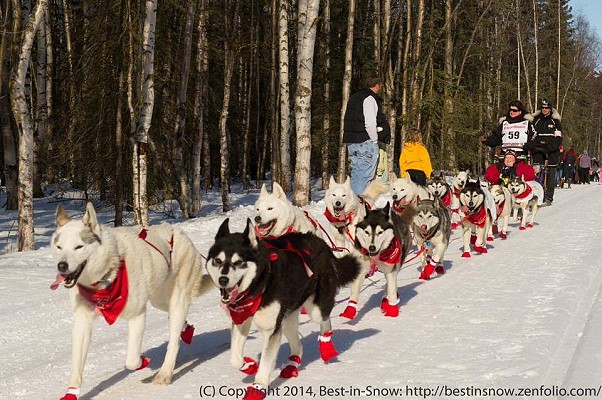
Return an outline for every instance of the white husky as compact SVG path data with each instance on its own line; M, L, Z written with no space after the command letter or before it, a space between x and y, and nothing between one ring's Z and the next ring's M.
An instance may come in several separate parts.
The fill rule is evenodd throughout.
M418 185L411 180L408 173L405 178L398 178L393 172L390 179L390 192L392 196L393 202L391 209L399 214L401 214L408 205L415 207L419 200L428 199L432 199L433 197L428 191L425 186Z
M522 210L521 224L520 225L519 230L523 230L534 227L534 220L538 210L539 205L543 204L544 190L540 183L534 180L525 182L522 177L515 177L508 183L508 188L512 195L514 202L513 215L515 220L518 220L518 208ZM527 223L528 214L530 214L530 220L528 224Z
M461 210L459 197L462 190L468 181L469 171L459 171L454 177L451 185L452 197L451 202L450 209L452 213L451 217L452 219L452 229L456 229L457 227L461 225L461 220L464 218L464 214Z
M254 206L256 214L254 219L256 224L256 233L259 238L270 237L278 237L288 233L296 232L303 233L316 233L316 226L313 218L311 217L301 209L293 205L287 198L285 193L279 183L273 182L273 193L268 192L264 183L262 186L259 197Z
M512 209L512 196L509 190L503 185L492 185L490 189L489 189L496 205L497 217L498 219L502 218L502 228L499 233L500 239L506 239L508 232L508 224ZM488 240L494 236L493 226L497 227L497 220L492 222L492 227L488 235Z
M62 284L69 290L74 316L72 335L72 361L68 392L64 399L75 400L79 394L85 362L91 338L93 321L100 313L110 325L119 317L128 320L129 339L125 365L127 369L136 370L148 366L150 358L140 355L148 300L157 308L169 312L169 339L165 359L161 368L154 378L155 383L170 384L178 352L180 336L189 343L192 338L193 327L186 324L186 317L193 297L200 295L212 287L211 279L202 273L201 257L188 237L179 229L165 224L147 229L129 227L109 228L99 224L92 204L88 203L82 220L71 220L62 207L58 207L56 215L57 228L51 239L52 256L59 272L51 288L56 289Z

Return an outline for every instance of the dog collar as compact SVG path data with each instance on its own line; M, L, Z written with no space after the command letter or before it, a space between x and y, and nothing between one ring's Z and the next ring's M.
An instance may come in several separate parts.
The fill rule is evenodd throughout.
M506 202L505 198L499 205L497 203L496 206L496 212L497 216L500 216L504 209Z
M351 222L357 210L355 210L352 212L346 215L343 219L334 217L327 207L324 213L324 214L324 215L329 222L334 226L337 228L344 228L348 226Z
M454 186L453 188L453 192L456 197L460 197L459 196L462 190L461 188L458 188Z
M471 223L480 227L481 228L483 228L485 224L487 215L486 208L482 205L480 209L478 212L474 213L467 212L467 216L466 217Z
M263 294L263 290L253 296L248 296L248 290L238 295L235 301L227 305L227 310L234 324L239 325L243 324L248 318L253 317L256 312L259 308L261 304Z
M387 264L392 265L398 264L401 260L401 256L402 252L401 244L396 236L394 237L387 248L379 253L377 257L370 257L375 258L380 262ZM365 255L370 256L369 252L365 248L361 247L361 253Z
M79 294L87 301L96 308L94 309L103 316L108 324L111 325L115 322L127 304L129 286L125 260L121 260L117 275L111 284L107 288L96 290L78 284Z

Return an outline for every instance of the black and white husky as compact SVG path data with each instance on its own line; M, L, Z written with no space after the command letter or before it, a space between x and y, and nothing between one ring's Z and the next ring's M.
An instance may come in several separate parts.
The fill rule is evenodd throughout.
M422 200L417 204L416 213L413 220L414 239L419 248L421 248L422 271L419 279L428 280L434 271L441 275L445 273L443 265L444 254L448 246L451 233L451 221L450 214L447 208L437 198L433 200Z
M513 177L508 184L508 188L513 197L514 203L513 215L516 221L518 218L518 209L522 209L522 217L519 229L523 230L534 227L534 220L538 210L538 206L543 204L544 190L540 183L536 181L530 181L526 182L520 177ZM530 220L527 225L527 219L530 213Z
M386 279L386 291L381 303L381 310L386 317L397 317L399 313L398 305L399 301L397 290L397 275L412 245L412 236L409 228L415 213L414 207L408 207L399 215L394 212L390 213L390 207L389 203L382 209L366 210L366 218L357 225L355 247L370 258L384 274ZM353 284L350 299L358 299L365 276L361 273ZM354 307L351 303L347 307Z
M452 205L453 196L452 191L450 186L445 179L443 172L442 172L437 175L434 175L431 180L427 184L427 189L432 196L441 200L441 202L446 208L451 209Z
M244 399L249 400L263 399L275 364L282 334L287 338L290 348L289 362L279 375L284 378L297 377L303 351L298 330L300 308L304 306L312 320L320 324L319 348L322 359L326 362L338 354L333 346L330 315L335 303L335 296L339 288L355 279L361 268L353 255L336 258L329 247L322 239L311 233L291 233L274 239L258 241L250 219L243 233L230 233L227 218L219 228L215 241L209 252L206 266L209 274L221 293L221 300L233 322L232 329L230 364L248 375L256 374L254 384L248 387ZM251 358L244 356L244 346L253 321L265 338L260 364Z
M486 206L486 196L485 189L481 185L478 179L476 181L470 180L466 183L460 195L460 203L465 215L462 221L463 233L464 251L461 257L470 257L470 243L474 244L474 250L478 253L487 253L486 244L486 240L487 234L492 223L492 211ZM476 229L476 237L471 240L471 231Z
M502 220L502 228L499 232L499 237L502 239L506 239L508 234L508 226L511 213L513 200L512 201L512 196L508 188L503 185L496 185L491 186L489 190L496 204L497 218ZM488 240L493 239L494 229L490 229L488 236ZM497 220L492 222L492 228L497 226Z

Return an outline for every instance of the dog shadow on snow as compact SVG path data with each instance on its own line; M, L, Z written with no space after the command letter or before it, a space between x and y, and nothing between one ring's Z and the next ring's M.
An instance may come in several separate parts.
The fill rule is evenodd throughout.
M176 369L172 378L172 384L180 378L204 362L212 359L229 349L230 345L230 328L216 331L206 332L194 336L192 343L188 345L181 343L176 363ZM147 369L140 371L130 371L125 368L100 382L88 392L78 397L79 400L90 400L94 398L104 391L119 383L133 373L139 374L147 376L140 381L146 383L150 383L161 366L167 350L167 340L162 344L152 349L145 351L144 355L151 357L151 364Z

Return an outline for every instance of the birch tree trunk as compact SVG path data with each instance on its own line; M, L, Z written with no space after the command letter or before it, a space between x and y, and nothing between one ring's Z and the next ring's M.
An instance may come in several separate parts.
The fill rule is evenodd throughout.
M47 65L47 58L46 54L47 50L46 37L47 39L45 17L46 13L44 13L43 19L37 31L36 40L37 48L35 89L36 87L35 118L34 135L34 154L48 154L40 151L46 140L48 116L47 97L46 87L48 74ZM43 197L41 183L43 176L42 172L46 170L47 163L44 156L40 157L36 157L34 161L34 185L33 192L34 198L38 198Z
M560 88L561 66L561 50L562 46L561 39L561 1L557 1L557 19L558 23L557 28L557 68L556 91L556 100L555 102L557 108L560 103ZM562 108L558 111L562 113Z
M291 116L290 103L289 70L289 43L288 30L289 0L280 0L279 5L279 67L280 115L280 157L282 172L282 188L287 193L291 188L291 168L290 145L290 114Z
M454 170L456 169L455 144L454 130L452 124L452 119L454 108L452 94L453 74L453 59L452 18L452 9L451 0L445 0L445 50L444 73L445 78L444 91L444 107L443 124L444 128L442 133L441 144L443 167L449 167Z
M339 148L338 157L337 180L339 182L344 182L346 174L346 161L347 157L346 146L343 140L344 134L344 117L350 95L351 80L352 74L353 40L354 36L355 12L356 0L349 0L347 35L345 49L344 73L342 86L342 98L341 113L339 135Z
M390 142L387 146L387 150L386 154L387 160L387 170L383 174L382 179L387 180L393 170L393 165L394 151L396 139L397 123L397 109L394 101L395 93L395 84L393 66L393 52L391 48L393 29L391 22L391 0L384 0L384 10L383 14L384 18L382 28L383 32L382 36L384 45L382 50L384 63L383 67L385 72L384 80L385 82L385 88L383 96L383 103L385 112L389 123L391 135Z
M269 92L269 112L268 116L269 128L271 132L270 139L270 146L272 150L271 155L271 161L272 181L279 182L282 186L282 164L280 161L281 152L277 150L280 146L281 140L278 127L279 123L277 114L278 104L278 97L276 83L279 68L278 64L279 52L277 48L279 40L279 12L276 10L279 9L277 0L271 0L271 7L270 7L272 19L271 28L270 55L271 53Z
M413 115L418 115L419 109L420 108L419 101L421 91L420 88L420 70L419 66L421 57L423 24L424 20L425 4L424 0L419 0L416 30L413 59L414 63L414 71L411 90L411 94ZM421 126L419 118L414 122L417 127Z
M319 0L308 0L306 9L299 9L299 16L305 13L305 26L301 48L299 54L297 81L295 100L295 114L297 145L293 202L298 206L307 205L309 201L311 172L311 104L314 50L318 20Z
M206 4L206 0L200 0L200 8L198 16L197 28L198 38L196 60L196 68L197 80L195 92L194 111L194 119L196 126L194 133L194 137L192 153L192 167L193 171L192 184L192 207L191 211L193 215L198 216L201 210L201 159L205 127L204 120L206 105L205 101L207 92L208 54L208 46L206 26L207 15Z
M19 132L19 177L18 200L19 204L18 223L18 251L35 250L34 231L33 194L34 131L31 117L25 96L25 80L30 60L34 40L37 30L42 22L47 8L47 0L39 0L34 12L33 17L29 19L28 23L24 30L21 42L21 47L18 58L18 62L12 73L9 85L12 105L12 110Z
M154 105L154 60L156 16L158 0L145 0L145 15L143 31L141 77L141 82L140 95L142 102L137 128L134 139L135 143L133 156L134 170L134 210L135 223L144 226L148 226L147 171L147 160L148 132L151 124Z
M403 148L409 119L408 112L408 97L410 74L409 62L410 56L410 49L412 34L412 8L411 6L412 0L406 0L406 15L405 42L403 56L403 69L401 83L401 111L402 117L405 123L402 125L400 135L400 148Z
M330 156L329 152L330 142L330 60L330 0L325 0L324 4L323 19L323 30L324 38L322 42L324 59L325 79L323 100L324 98L324 103L322 128L322 147L321 151L322 161L322 189L326 190L329 186L329 162Z
M536 0L532 0L533 10L533 21L534 25L533 28L534 34L533 38L534 42L535 58L534 84L534 104L536 108L539 97L539 85L538 87L539 79L539 46L538 33L539 29L538 24L537 7ZM531 110L535 110L532 104Z
M66 54L69 72L69 109L68 113L69 117L69 122L67 128L67 141L70 143L75 143L75 122L74 113L76 101L76 79L74 70L73 49L71 37L72 23L72 13L70 5L66 0L62 0L63 8L64 22L65 38ZM73 179L75 176L75 162L73 152L69 152L69 162L70 174Z
M179 183L179 202L183 218L187 219L191 217L191 208L189 190L187 169L184 164L185 122L186 124L186 102L188 90L188 84L192 54L192 41L194 22L196 4L196 0L188 0L186 19L186 23L184 31L184 43L182 51L182 61L176 105L176 118L174 130L174 138L176 138L174 163Z

